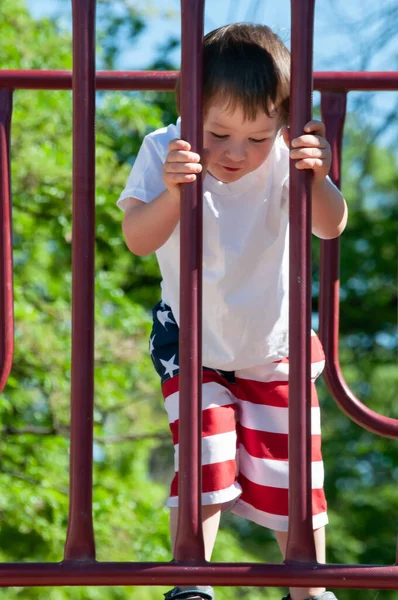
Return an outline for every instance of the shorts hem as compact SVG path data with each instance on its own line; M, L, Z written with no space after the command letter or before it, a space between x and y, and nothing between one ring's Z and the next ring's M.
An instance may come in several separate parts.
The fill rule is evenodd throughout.
M242 492L241 486L236 482L229 487L225 489L212 492L202 493L202 506L208 505L223 504L227 504L230 506L228 508L236 502ZM167 506L170 508L178 508L178 496L170 496L167 501Z
M275 531L288 531L288 516L276 515L259 510L250 505L242 500L238 500L231 509L231 512L257 524ZM328 524L328 517L326 511L313 516L313 529L316 530Z

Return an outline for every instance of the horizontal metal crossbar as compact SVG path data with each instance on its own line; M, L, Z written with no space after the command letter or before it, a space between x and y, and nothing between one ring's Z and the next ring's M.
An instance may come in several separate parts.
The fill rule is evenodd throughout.
M314 72L314 89L320 91L398 91L398 72ZM96 76L96 90L165 91L173 91L179 72L175 71L97 71ZM72 72L59 70L0 70L0 88L23 89L37 89L68 90L72 89Z
M61 563L33 563L17 564L13 563L0 565L0 587L19 586L98 586L117 585L132 586L191 585L236 586L240 585L251 586L280 587L319 585L337 588L347 588L389 590L398 589L398 566L323 565L307 563L273 564L247 563L208 563L204 564L190 563L123 563L75 561L65 561Z
M291 364L296 363L294 380L302 385L292 404L297 411L290 410L290 433L289 452L292 457L289 485L291 491L289 537L286 564L244 563L208 563L200 560L204 550L200 532L200 444L193 444L182 469L181 452L179 473L187 474L182 490L180 518L174 557L179 560L168 563L128 563L96 562L92 510L92 472L94 313L95 145L95 91L111 90L140 91L173 91L179 75L177 71L126 72L114 71L95 72L95 0L73 1L73 27L74 71L18 70L0 70L0 87L8 98L8 111L0 115L4 134L9 133L12 91L22 89L74 90L73 137L74 141L73 260L73 286L71 466L70 504L65 559L62 563L16 563L0 565L0 587L19 586L157 585L274 586L354 588L363 589L398 589L398 566L322 565L312 562L315 555L310 496L310 466L306 444L310 414L305 400L308 381L308 327L302 324L311 314L307 291L311 289L310 270L310 220L297 219L304 227L291 227L298 258L293 279L300 281L300 307L291 312L291 321L296 332ZM345 93L349 91L398 91L398 72L319 72L314 74L314 88L329 95L325 112L330 123L334 120L337 155L341 157L339 137L345 114ZM291 3L295 11L292 20L296 34L292 34L292 72L300 75L299 85L292 86L292 129L301 127L310 104L312 84L311 42L314 0ZM200 78L201 60L195 44L202 40L202 31L197 27L199 14L189 13L193 8L203 14L203 0L183 0L183 27L185 38L183 57L193 61L182 68L183 88L190 91L184 97L185 109L195 120L185 119L191 129L186 139L195 139L194 146L200 148ZM186 353L200 365L200 340L197 334L200 312L200 287L184 305L194 310L184 331L190 334ZM185 413L185 431L200 431L200 391L187 389L189 411ZM309 182L300 181L304 174L294 173L296 181L296 204L307 216L310 203ZM201 262L199 248L188 236L183 255L191 280L183 276L183 281L196 284L195 263L187 258L194 245L195 261ZM3 134L2 155L2 172L9 171L9 142ZM357 399L349 398L343 403L348 414L355 413L357 422L363 424L362 413L350 408ZM181 370L190 381L200 373L191 366ZM6 212L10 203L10 190L4 189L1 200ZM326 331L325 338L338 331L338 319L335 311L332 332ZM189 234L192 223L192 214L182 229ZM197 201L191 192L190 206L194 207ZM3 279L10 288L11 275ZM330 344L336 365L338 356ZM1 262L11 265L11 256ZM371 425L375 423L375 415L370 415ZM7 234L12 230L7 218ZM338 169L333 179L340 180ZM180 447L189 448L186 440ZM301 60L293 66L298 54ZM291 210L292 218L300 217ZM202 197L198 186L196 196ZM302 31L307 39L302 43Z

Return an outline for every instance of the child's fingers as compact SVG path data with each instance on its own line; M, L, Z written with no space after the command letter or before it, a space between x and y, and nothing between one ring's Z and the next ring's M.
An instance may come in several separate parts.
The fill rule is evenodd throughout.
M329 145L325 138L319 136L313 135L303 135L292 140L291 146L292 148L305 147L323 148L327 148Z
M168 153L166 160L166 162L171 163L177 162L178 163L185 162L198 163L200 162L200 158L199 154L192 152L180 150L173 150Z
M181 184L188 183L192 182L196 180L197 175L192 173L168 173L164 180L167 186L171 186L172 187Z
M318 147L306 147L304 148L299 148L291 150L290 155L291 159L317 158L324 158L324 159L328 158L328 152L325 151L325 149Z
M304 134L292 140L291 147L314 147L327 148L329 144L325 138L325 126L323 122L315 120L310 120L304 127Z
M184 140L177 138L175 138L168 143L168 147L169 151L178 150L183 150L188 151L191 149L191 145L187 142Z
M316 158L306 158L295 163L295 167L300 170L307 169L311 169L315 170L320 169L324 167L324 163L322 159Z
M194 182L197 176L202 170L202 165L198 163L182 162L165 162L163 168L163 179L167 188L171 189L176 187L181 184L190 183Z
M304 127L304 131L307 133L314 133L321 137L325 137L326 130L323 122L318 120L310 120Z
M200 173L202 170L202 165L198 163L184 162L169 162L167 161L164 165L164 171L167 173Z
M189 183L195 181L198 174L202 172L204 168L199 154L190 151L191 147L189 143L180 139L172 139L168 145L169 152L163 167L163 178L166 185L173 188L179 184ZM204 152L203 163L205 163L205 150Z

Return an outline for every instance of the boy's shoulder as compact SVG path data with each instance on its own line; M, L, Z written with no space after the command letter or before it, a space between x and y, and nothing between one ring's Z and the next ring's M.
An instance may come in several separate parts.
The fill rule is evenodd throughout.
M167 153L168 149L168 143L172 140L180 137L180 119L178 119L176 124L171 124L158 129L146 135L144 139L144 144L154 145L159 153L160 154Z
M284 140L281 134L276 138L273 149L274 161L274 171L279 179L284 180L288 180L289 172L290 152Z
M282 135L283 134L278 134L278 136L275 141L274 147L275 151L275 153L278 159L285 161L289 159L289 149L286 144Z

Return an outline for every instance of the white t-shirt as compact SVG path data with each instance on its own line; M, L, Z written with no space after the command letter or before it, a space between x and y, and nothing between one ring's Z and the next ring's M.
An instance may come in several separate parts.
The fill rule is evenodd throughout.
M278 137L267 159L259 168L233 183L225 184L207 173L203 186L203 366L232 371L275 361L288 356L288 273L289 269L288 214L289 152L282 137ZM158 130L145 137L125 187L117 203L122 210L126 207L125 199L131 196L148 203L165 190L162 178L162 167L167 155L169 141L180 136L179 122ZM156 253L162 277L162 299L171 309L179 325L179 265L180 225L178 224L169 239Z

